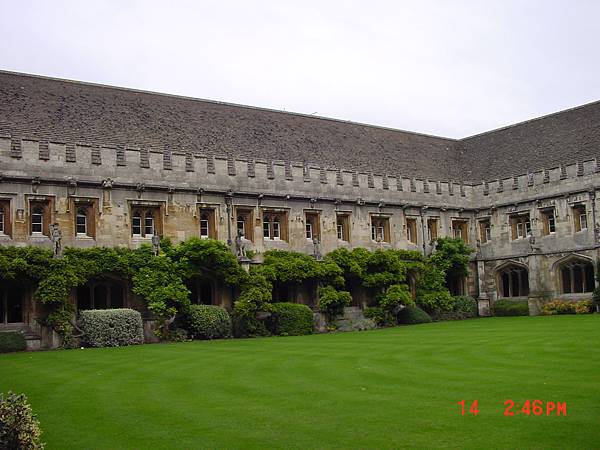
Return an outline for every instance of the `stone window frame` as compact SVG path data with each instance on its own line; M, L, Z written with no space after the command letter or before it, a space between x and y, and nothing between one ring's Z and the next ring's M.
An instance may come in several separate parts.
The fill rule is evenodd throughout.
M130 211L130 219L129 224L131 229L130 232L130 237L133 239L139 239L150 240L153 235L163 236L163 220L164 202L146 201L130 201L129 207ZM149 215L152 220L152 233L148 233L148 221ZM136 217L140 219L138 225L134 225ZM139 234L134 232L134 228L139 228Z
M587 231L588 227L587 209L585 204L581 203L571 205L571 209L573 217L574 233L582 232Z
M428 242L432 242L438 238L439 236L439 217L427 217L426 223L427 227L427 232Z
M320 223L321 211L315 210L304 210L304 216L305 232L304 234L306 239L312 242L314 238L321 242L321 230Z
M11 210L12 212L11 204L11 200L8 198L0 198L0 220L1 224L0 229L0 236L5 236L12 237L12 217Z
M556 234L556 212L554 207L548 207L546 208L540 209L540 213L542 225L542 236L547 236Z
M50 226L53 222L54 198L55 197L49 196L32 195L27 197L26 205L28 209L27 213L28 233L30 237L50 237ZM36 212L35 214L41 214L41 232L33 232L33 220L34 210L39 208L41 209L41 213Z
M498 298L523 298L529 296L529 269L526 265L510 262L499 267L496 271L496 285ZM508 293L505 291L508 285Z
M381 214L371 213L370 215L371 237L372 242L380 242L391 243L390 216Z
M198 231L200 239L218 239L218 235L216 223L217 209L215 206L210 206L198 205ZM203 234L204 229L207 231Z
M418 244L417 221L417 217L412 216L408 216L405 218L406 226L406 240L414 245Z
M283 241L288 242L289 238L288 223L288 219L289 213L287 209L271 207L261 207L261 212L263 235L263 241Z
M350 218L351 212L336 212L336 235L337 239L346 242L350 242Z
M460 238L464 243L469 244L469 219L465 218L451 218L451 232L453 238Z
M479 235L480 243L483 244L491 242L492 238L491 237L491 219L488 217L482 218L478 220Z
M530 212L526 211L527 212L523 212L513 213L509 214L509 222L511 230L511 241L526 239L532 236L532 231L531 216Z
M240 205L234 205L233 212L232 221L234 222L235 236L237 236L237 233L240 228L238 223L243 223L244 228L243 233L244 237L254 243L254 216L255 208L254 206Z
M556 266L556 278L558 283L559 293L567 295L574 294L588 294L594 291L595 285L596 269L592 261L581 257L574 256L558 262ZM566 286L568 280L568 289Z
M73 212L73 232L76 239L96 239L96 224L98 215L99 199L91 197L76 197L72 199L71 209ZM86 228L86 233L78 233L78 217L81 209L85 210Z

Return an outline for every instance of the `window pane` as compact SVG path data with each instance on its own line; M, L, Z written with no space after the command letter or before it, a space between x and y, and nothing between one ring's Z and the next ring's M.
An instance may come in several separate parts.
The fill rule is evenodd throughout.
M269 239L270 237L270 225L268 221L264 221L263 224L263 237Z
M585 213L584 213L580 215L580 229L587 229L587 217Z
M0 232L4 233L4 212L2 211L0 211Z
M338 222L337 227L337 238L341 240L343 240L343 225Z
M372 223L371 230L371 237L374 242L376 239L376 226L373 224Z
M245 222L244 217L240 216L238 216L237 223L237 231L240 232L241 232L241 234L245 236Z
M153 235L154 233L154 218L148 214L147 214L145 218L145 235Z
M204 219L200 221L200 233L201 237L206 238L209 236L209 224L208 220Z
M308 239L312 239L312 224L310 223L306 223L306 238Z
M137 235L141 235L141 217L135 217L135 215L132 219L132 234Z
M384 241L384 227L382 226L378 226L377 229L377 238L382 241Z
M275 239L279 239L280 237L280 225L278 221L276 219L273 223L273 238Z

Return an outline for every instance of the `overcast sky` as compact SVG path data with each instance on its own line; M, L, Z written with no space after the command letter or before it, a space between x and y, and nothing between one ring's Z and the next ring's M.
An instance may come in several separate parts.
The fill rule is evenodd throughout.
M0 65L3 69L163 92L331 117L450 137L463 137L600 99L600 1L441 1L233 1L126 1L33 1L0 0L3 19L0 28Z

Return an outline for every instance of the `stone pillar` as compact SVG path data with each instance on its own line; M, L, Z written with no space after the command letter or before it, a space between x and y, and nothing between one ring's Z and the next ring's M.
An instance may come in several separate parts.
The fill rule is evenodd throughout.
M485 263L481 260L477 260L477 269L478 289L479 295L477 300L478 306L478 312L480 316L486 316L490 315L490 299L488 293L486 289L485 274Z

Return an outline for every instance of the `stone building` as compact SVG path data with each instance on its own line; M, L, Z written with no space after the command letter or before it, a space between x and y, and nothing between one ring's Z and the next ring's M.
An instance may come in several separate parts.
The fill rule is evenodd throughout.
M261 253L270 249L287 249L313 254L317 240L322 254L340 247L415 249L428 255L432 250L431 241L439 236L459 236L476 249L468 279L452 281L450 290L478 298L482 312L497 298L528 298L532 314L538 312L542 302L556 298L590 298L594 286L599 244L596 190L600 180L600 101L467 138L457 140L337 120L203 100L0 71L0 245L51 245L50 224L58 223L64 246L138 246L156 235L167 236L176 242L194 236L232 241L240 230L260 260ZM124 281L110 278L91 282L72 293L79 308L129 306L137 302ZM5 283L0 288L0 329L33 323L37 312L30 295ZM192 286L194 301L231 306L231 293L213 284Z

